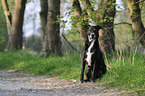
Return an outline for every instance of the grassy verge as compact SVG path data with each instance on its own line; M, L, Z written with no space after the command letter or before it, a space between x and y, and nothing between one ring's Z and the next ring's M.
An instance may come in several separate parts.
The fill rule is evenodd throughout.
M140 54L133 55L127 54L129 55L124 56L123 55L121 59L115 58L117 59L112 60L107 64L108 70L107 74L100 80L99 81L99 82L108 87L116 87L121 90L123 89L133 93L136 92L138 94L145 94L145 55L138 55Z
M18 71L27 72L36 75L43 75L54 76L58 76L58 77L66 79L67 78L78 78L74 76L79 76L80 70L79 71L80 65L80 56L76 55L64 55L63 57L59 57L51 56L47 58L42 58L37 54L33 55L26 51L11 52L7 51L7 52L0 53L0 69L9 69Z
M7 51L7 52L0 53L0 69L9 69L18 71L27 72L32 74L39 75L57 76L62 79L76 79L78 82L79 80L81 69L81 59L80 55L65 55L62 57L57 57L51 56L47 58L42 58L38 56L40 55L33 55L26 51L11 52ZM100 86L113 87L114 87L121 90L126 90L130 92L135 92L138 94L144 94L145 92L145 55L141 55L137 54L135 56L131 55L127 55L121 58L118 58L116 55L115 59L108 61L108 63L106 62L108 69L108 70L107 74L102 77L104 78L102 78L95 83L99 84Z

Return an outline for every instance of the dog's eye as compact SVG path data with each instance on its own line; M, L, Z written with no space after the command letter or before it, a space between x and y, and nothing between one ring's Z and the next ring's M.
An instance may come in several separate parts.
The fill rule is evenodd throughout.
M92 31L96 32L98 30L95 29Z
M90 35L90 33L87 34Z

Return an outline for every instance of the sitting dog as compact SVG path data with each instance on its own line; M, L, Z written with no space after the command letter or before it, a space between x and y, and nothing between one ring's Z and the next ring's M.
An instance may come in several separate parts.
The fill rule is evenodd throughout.
M87 39L85 43L84 50L83 48L82 61L82 67L80 81L82 84L84 81L84 73L86 62L88 66L86 70L85 74L87 78L85 81L88 81L95 82L95 80L99 78L104 74L105 74L107 70L106 67L105 63L104 62L103 55L99 47L99 43L98 40L99 34L98 32L101 28L101 26L97 25L98 26L93 26L87 25L89 26L85 26L87 30Z

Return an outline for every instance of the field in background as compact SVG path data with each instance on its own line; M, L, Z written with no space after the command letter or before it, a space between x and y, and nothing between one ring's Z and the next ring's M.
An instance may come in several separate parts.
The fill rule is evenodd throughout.
M43 58L39 57L39 55L29 51L24 50L26 51L10 52L8 51L0 53L0 69L12 70L30 73L36 75L45 75L53 77L58 77L61 79L75 79L78 83L79 81L81 69L81 55L79 54L67 54L62 57L57 57L51 56L47 58ZM120 54L120 50L119 52L115 54L113 59L109 59L106 57L105 59L108 71L106 75L104 75L104 77L99 80L97 80L95 84L97 84L99 86L112 87L129 92L136 92L136 94L145 94L145 55L138 54L132 53L131 54L129 53Z

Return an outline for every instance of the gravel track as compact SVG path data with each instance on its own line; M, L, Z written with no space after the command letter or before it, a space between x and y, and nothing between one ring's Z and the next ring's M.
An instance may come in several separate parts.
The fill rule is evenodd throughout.
M104 87L99 87L95 84L88 82L89 83L84 83L80 84L75 81L77 80L59 80L56 78L52 78L44 76L35 76L28 74L19 72L15 72L10 70L8 71L4 70L0 70L0 96L120 96L120 95L124 96L122 91L120 91L113 89L108 89Z

